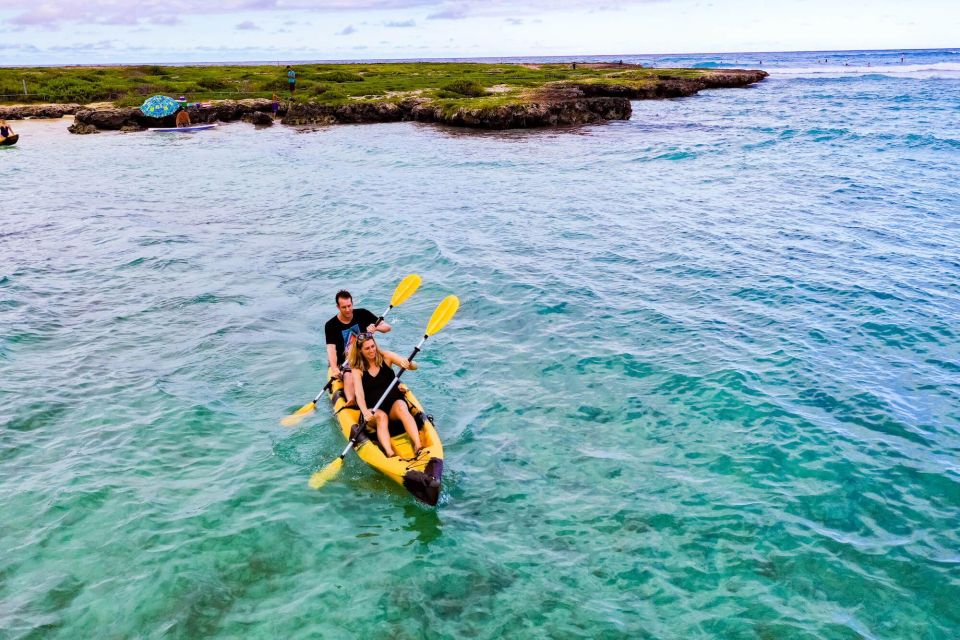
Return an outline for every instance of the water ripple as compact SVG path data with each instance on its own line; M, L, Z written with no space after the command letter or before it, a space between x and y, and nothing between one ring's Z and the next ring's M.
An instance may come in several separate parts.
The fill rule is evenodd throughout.
M3 154L0 179L13 193L0 236L0 467L1 484L0 627L12 637L569 637L954 638L960 626L958 562L960 507L960 277L956 167L958 86L951 80L861 75L772 80L749 91L706 91L695 99L635 103L631 121L562 131L472 133L413 124L251 131L242 123L182 141L138 135L67 136L61 123L23 122L16 151ZM363 306L379 313L400 277L420 272L422 289L392 315L386 347L409 352L438 300L455 292L463 303L457 317L428 343L410 380L444 436L447 470L439 509L427 509L353 457L321 493L306 489L306 477L338 453L343 440L324 410L291 432L277 418L312 398L324 381L323 323L333 312L333 291L346 286ZM176 153L177 163L155 163L157 153Z

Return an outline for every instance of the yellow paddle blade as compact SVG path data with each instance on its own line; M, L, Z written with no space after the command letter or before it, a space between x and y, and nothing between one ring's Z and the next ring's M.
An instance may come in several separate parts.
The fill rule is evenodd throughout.
M298 424L303 420L305 416L312 412L316 407L315 403L312 401L305 405L292 414L287 416L281 420L281 424L285 426L294 426Z
M339 457L324 468L314 473L310 478L308 484L312 489L320 489L325 483L334 478L342 467L343 463L343 459Z
M398 306L408 299L419 287L422 281L421 277L416 274L410 274L403 279L397 286L391 299L391 306Z
M459 299L453 295L449 295L438 306L431 317L426 330L425 335L429 336L434 334L444 327L447 323L454 315L459 307Z

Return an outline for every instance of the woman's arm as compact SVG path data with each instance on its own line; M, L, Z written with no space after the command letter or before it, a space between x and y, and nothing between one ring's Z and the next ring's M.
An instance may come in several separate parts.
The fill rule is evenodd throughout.
M372 414L372 413L367 406L362 385L362 372L354 369L350 372L354 380L354 390L355 400L360 411L365 420L369 418Z
M381 353L383 354L385 362L389 365L395 364L407 370L417 370L417 365L391 351L382 350Z

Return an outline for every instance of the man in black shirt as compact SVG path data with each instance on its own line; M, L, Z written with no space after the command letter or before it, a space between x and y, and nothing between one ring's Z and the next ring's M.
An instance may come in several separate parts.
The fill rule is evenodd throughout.
M328 363L335 377L343 378L345 399L348 404L352 402L354 397L352 376L342 376L342 372L350 369L341 369L341 363L345 364L345 353L360 332L369 332L378 331L386 334L392 327L384 321L376 325L377 317L367 309L354 309L351 294L345 290L339 290L335 298L338 309L338 313L325 324L325 331Z

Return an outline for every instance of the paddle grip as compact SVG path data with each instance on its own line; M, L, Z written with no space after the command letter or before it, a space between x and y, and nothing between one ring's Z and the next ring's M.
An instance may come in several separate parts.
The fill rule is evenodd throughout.
M377 319L374 324L375 329L380 324L394 307L392 303Z

